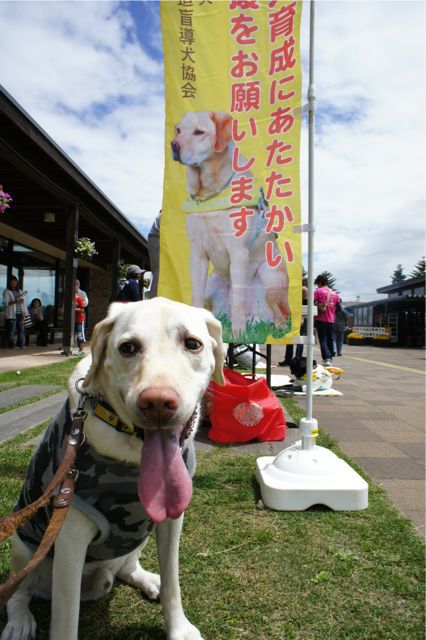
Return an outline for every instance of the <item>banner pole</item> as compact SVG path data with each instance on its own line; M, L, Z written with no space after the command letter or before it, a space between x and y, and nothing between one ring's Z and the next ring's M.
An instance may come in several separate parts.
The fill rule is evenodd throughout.
M314 145L315 123L315 106L316 96L314 82L314 46L315 24L315 0L310 1L310 27L309 50L309 84L307 96L309 109L308 140L308 300L307 333L308 340L307 349L307 375L306 398L306 418L301 421L302 445L304 449L312 449L316 438L317 430L317 423L313 418L313 356L314 334L314 232Z
M351 510L355 511L368 508L368 483L346 463L330 450L314 444L318 433L318 421L312 417L313 332L314 318L313 289L314 203L314 126L315 104L314 71L314 48L315 2L311 0L310 7L310 42L308 99L309 105L309 204L308 247L308 299L306 416L300 420L301 442L297 442L279 453L275 458L268 456L258 458L256 464L256 476L260 486L263 503L268 507L278 510L304 510L316 504L324 504L335 510Z

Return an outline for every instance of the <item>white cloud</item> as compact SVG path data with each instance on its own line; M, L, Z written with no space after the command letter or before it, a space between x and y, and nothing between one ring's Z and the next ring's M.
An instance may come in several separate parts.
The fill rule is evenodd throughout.
M425 53L424 42L425 4L418 2L316 2L316 48L315 79L318 113L315 158L315 271L328 270L334 274L339 288L346 299L354 299L357 294L364 300L377 298L376 288L388 284L397 264L402 263L408 275L425 250L424 220L425 208L425 146L424 91ZM306 152L304 156L303 194L307 194ZM302 148L306 150L306 129ZM305 216L308 202L303 198ZM307 42L305 25L305 53Z
M163 162L163 137L164 118L162 65L146 53L136 39L135 26L125 4L114 2L2 2L0 6L0 23L8 25L0 41L0 60L8 60L0 69L0 81L30 114L135 225L146 231L161 206Z
M422 2L318 1L316 5L315 83L317 91L317 125L315 159L315 272L332 271L345 300L360 295L363 300L377 298L376 288L388 284L396 265L401 262L407 274L425 252L424 235L425 190L425 151L424 84L425 62L424 33L426 5ZM139 229L146 233L161 205L164 156L164 113L162 67L155 52L160 40L157 2L143 6L147 25L135 24L127 2L0 2L0 21L3 27L0 42L0 82ZM305 126L302 137L302 211L305 222L307 213L307 139ZM309 4L305 3L303 20L304 102L306 98ZM136 38L143 32L145 40L142 44Z

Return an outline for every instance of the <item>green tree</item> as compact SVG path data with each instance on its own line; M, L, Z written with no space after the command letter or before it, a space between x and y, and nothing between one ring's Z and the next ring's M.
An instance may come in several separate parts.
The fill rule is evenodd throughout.
M327 278L328 282L328 286L335 291L337 291L336 286L336 280L333 274L327 271L323 271L321 275L325 276Z
M410 277L425 277L426 273L426 263L425 256L423 256L417 263L414 268L410 275Z
M398 264L396 269L391 277L391 280L392 284L396 284L401 282L405 280L407 276L403 273L403 269L401 264Z

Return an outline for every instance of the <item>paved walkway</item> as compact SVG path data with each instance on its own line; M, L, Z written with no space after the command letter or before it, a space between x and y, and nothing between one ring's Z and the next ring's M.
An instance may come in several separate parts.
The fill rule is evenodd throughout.
M336 359L336 363L346 371L342 378L334 383L335 388L343 392L343 397L314 397L314 416L328 433L339 441L342 450L359 463L375 481L386 489L394 503L412 522L420 533L424 532L425 492L425 440L424 435L425 413L425 351L416 349L399 349L344 345L344 356ZM12 371L63 360L57 348L32 347L22 352L9 352L5 358L0 350L0 371ZM282 443L257 443L233 446L235 453L275 454L299 439L298 429L289 424L286 441ZM2 424L15 424L15 429L24 430L26 421L35 416L36 403L16 411L28 412L28 418L10 412L0 415L0 435L2 431ZM205 431L201 430L197 439L197 449L205 449L212 446ZM282 359L284 347L274 345L272 349L273 364ZM59 393L45 400L53 403L51 408L38 406L44 411L54 413L54 398L60 403ZM287 368L275 367L272 373L289 373ZM315 347L315 357L320 361L319 351ZM298 400L303 407L303 397Z
M386 489L394 503L404 515L411 519L417 530L424 534L425 524L425 350L344 345L344 356L335 359L335 364L345 369L345 374L333 386L343 393L343 397L314 397L313 414L323 428L338 441L341 449L358 463L379 484ZM273 346L273 363L282 359L283 348ZM314 348L314 357L321 363L319 350ZM288 373L288 368L279 368L273 372Z
M26 368L40 366L56 362L61 362L66 358L61 353L61 346L58 342L57 344L45 347L35 346L29 346L22 350L14 349L8 349L0 348L0 373L11 371L19 371Z
M6 440L42 423L56 414L66 397L66 391L61 391L41 400L27 404L14 410L0 414L0 442ZM18 388L24 391L27 387L23 386ZM0 397L8 391L1 391Z

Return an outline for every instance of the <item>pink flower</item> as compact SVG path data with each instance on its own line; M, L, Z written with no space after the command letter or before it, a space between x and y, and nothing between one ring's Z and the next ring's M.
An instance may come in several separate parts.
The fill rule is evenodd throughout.
M10 206L10 203L13 202L13 198L10 195L10 194L4 191L2 186L0 183L0 213L4 213Z

